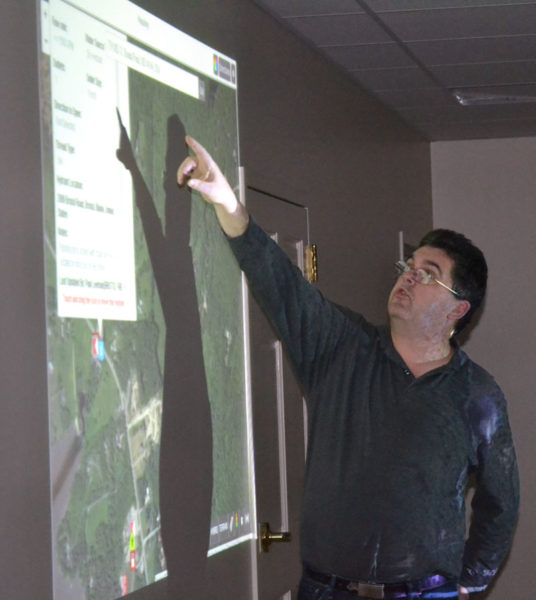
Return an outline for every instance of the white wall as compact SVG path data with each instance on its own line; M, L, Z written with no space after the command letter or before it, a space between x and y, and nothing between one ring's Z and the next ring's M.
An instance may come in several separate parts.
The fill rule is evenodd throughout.
M536 512L533 501L536 491L533 442L536 405L533 394L536 387L536 323L533 318L536 308L536 138L511 139L432 143L431 148L433 211L434 227L444 227L461 231L483 250L489 265L488 296L481 319L464 347L473 359L489 370L501 385L509 402L510 419L515 438L521 475L522 493L521 514L512 551L501 576L489 595L490 600L508 599L525 600L533 597L536 575L532 565L534 542L536 538Z

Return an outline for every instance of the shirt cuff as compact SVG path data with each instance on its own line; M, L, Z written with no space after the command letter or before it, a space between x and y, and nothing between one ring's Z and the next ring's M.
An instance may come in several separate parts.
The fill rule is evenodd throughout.
M472 568L466 566L464 567L458 584L464 587L471 593L478 593L484 591L488 586L492 579L497 573L497 569L491 570L478 571Z

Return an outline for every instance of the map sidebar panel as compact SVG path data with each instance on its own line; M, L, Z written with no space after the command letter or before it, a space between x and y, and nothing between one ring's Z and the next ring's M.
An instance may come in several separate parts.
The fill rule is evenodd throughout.
M177 189L176 168L186 154L185 133L205 144L237 192L239 162L236 63L126 0L41 0L41 83L48 374L54 600L113 600L166 577L167 567L161 532L159 462L166 387L174 375L165 370L176 345L188 346L191 340L181 338L181 323L196 323L202 356L203 386L209 397L212 430L213 481L211 523L207 534L209 556L255 537L255 519L249 392L247 386L243 279L211 209L196 195ZM172 286L176 268L191 272L191 298L182 274Z

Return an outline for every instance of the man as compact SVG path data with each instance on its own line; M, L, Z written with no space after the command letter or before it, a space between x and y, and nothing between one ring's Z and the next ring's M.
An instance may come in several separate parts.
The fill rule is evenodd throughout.
M309 438L301 533L303 572L298 599L407 598L469 598L469 594L484 590L495 575L510 546L518 508L518 480L516 462L503 394L490 375L468 358L453 341L453 335L463 328L481 302L485 293L487 269L483 254L462 235L439 229L426 236L408 262L399 264L400 275L388 300L389 328L375 328L360 315L330 303L293 268L289 260L249 217L206 150L194 140L186 138L196 156L186 158L178 170L178 183L188 185L214 206L221 225L257 299L276 328L308 399ZM476 480L471 529L465 542L465 490L471 474Z

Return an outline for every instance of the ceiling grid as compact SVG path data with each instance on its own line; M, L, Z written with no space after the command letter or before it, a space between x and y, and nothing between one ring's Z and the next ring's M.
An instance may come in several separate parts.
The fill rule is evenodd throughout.
M328 58L366 91L396 112L430 141L444 140L536 136L536 1L508 0L254 0L258 5Z

